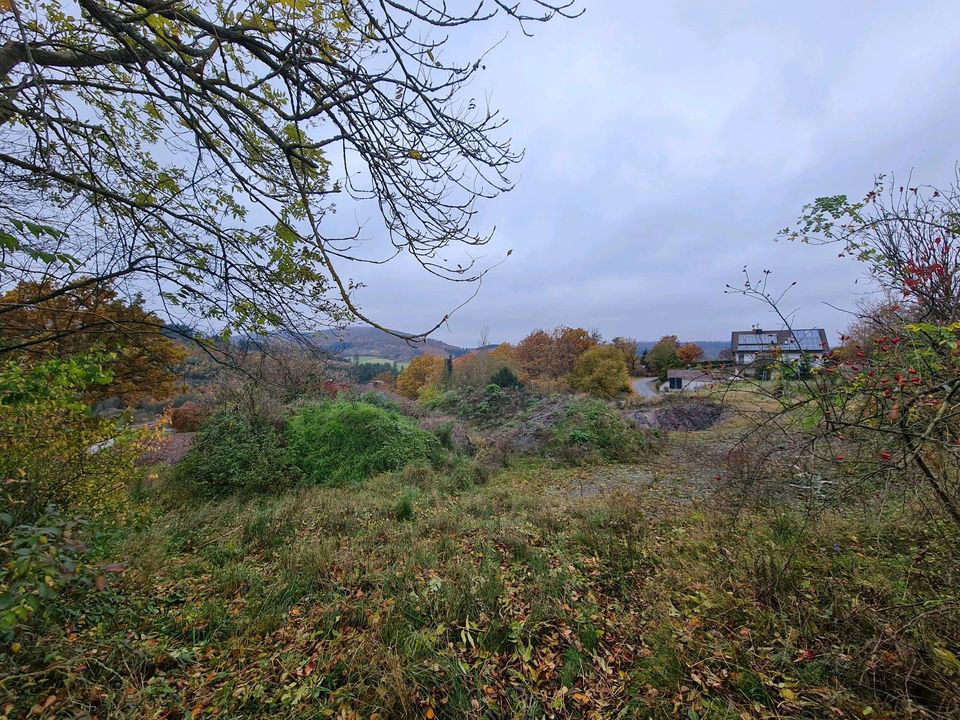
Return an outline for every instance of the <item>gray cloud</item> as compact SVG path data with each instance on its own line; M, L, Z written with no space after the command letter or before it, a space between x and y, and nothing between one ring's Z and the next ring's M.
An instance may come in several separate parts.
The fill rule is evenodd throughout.
M489 274L479 294L435 337L460 344L475 343L481 326L489 326L493 339L515 341L534 328L568 324L596 327L607 337L620 334L652 339L668 332L690 339L724 338L730 330L773 321L760 305L724 293L725 283L739 284L741 268L770 269L781 284L799 281L788 297L800 323L824 325L832 335L844 327L846 316L824 303L851 308L865 288L856 264L836 258L836 250L772 242L778 229L795 221L803 204L820 195L842 193L858 196L868 190L876 173L893 171L936 184L948 180L960 155L955 127L959 102L953 79L960 75L960 5L946 2L884 3L637 3L624 0L593 0L582 19L539 27L533 40L513 30L492 55L472 91L487 94L511 121L507 129L528 155L517 173L517 189L480 207L478 228L498 227L495 240L482 251L488 264L514 249L509 261ZM366 310L393 327L418 330L434 322L473 290L427 278L407 259L356 273L370 284L357 297ZM502 28L477 26L451 43L467 52L498 42Z

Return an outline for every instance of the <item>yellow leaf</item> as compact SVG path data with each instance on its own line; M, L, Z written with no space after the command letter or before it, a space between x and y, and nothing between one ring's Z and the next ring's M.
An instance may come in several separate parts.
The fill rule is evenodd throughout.
M782 688L780 692L783 698L787 701L792 701L796 699L796 695L795 692L788 688Z
M938 647L934 647L933 652L939 662L949 674L956 673L960 673L960 659L952 652L944 648Z

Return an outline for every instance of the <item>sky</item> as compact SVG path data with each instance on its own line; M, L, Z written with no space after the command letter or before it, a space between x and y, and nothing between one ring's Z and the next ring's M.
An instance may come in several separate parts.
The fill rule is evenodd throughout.
M849 312L869 289L857 262L837 257L838 249L774 241L778 230L795 222L804 204L819 196L844 193L859 198L872 187L876 173L913 174L914 182L944 186L954 177L959 157L960 2L725 2L581 0L584 16L534 27L531 39L506 22L474 26L450 37L449 52L466 55L499 42L469 92L486 94L510 121L507 131L527 157L512 173L516 189L478 207L477 230L497 229L482 261L493 265L512 249L509 259L486 276L478 295L432 336L457 345L475 345L486 326L491 341L517 341L533 329L565 325L595 328L607 338L619 335L648 340L672 333L684 340L729 338L730 330L781 326L758 302L724 292L726 284L741 285L744 265L755 275L770 269L773 288L796 283L785 300L796 326L825 327L832 341L849 322ZM358 276L368 284L354 297L366 313L389 327L409 331L425 330L471 294L474 289L433 279L403 258Z

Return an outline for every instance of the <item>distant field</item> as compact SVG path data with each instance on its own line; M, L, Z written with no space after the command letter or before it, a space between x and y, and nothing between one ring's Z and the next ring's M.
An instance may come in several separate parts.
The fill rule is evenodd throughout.
M367 355L360 355L358 358L359 363L364 364L387 363L392 363L396 362L398 369L404 369L409 363L409 361L395 361L391 359ZM345 359L353 363L354 357L352 356L344 356Z

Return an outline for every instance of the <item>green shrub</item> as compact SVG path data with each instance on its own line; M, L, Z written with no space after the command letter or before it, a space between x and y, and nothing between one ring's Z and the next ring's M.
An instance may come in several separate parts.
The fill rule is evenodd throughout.
M65 519L52 509L34 524L26 524L10 527L12 520L10 514L0 513L0 549L9 552L9 560L0 565L0 642L10 642L20 628L30 622L49 620L56 616L60 608L60 596L93 585L94 576L89 567L81 561L84 545L76 540L77 521Z
M257 492L280 489L289 485L293 476L288 450L282 445L282 438L272 425L228 410L219 410L201 425L192 447L183 460L177 466L174 473L175 481L194 483L217 495L240 491Z
M440 457L440 443L434 435L421 429L410 419L392 410L360 402L338 400L304 407L290 419L288 430L291 451L296 463L310 482L321 484L341 484L362 480L376 473L400 469L411 463L435 463Z
M455 449L453 435L454 424L451 420L440 425L433 430L434 435L437 437L439 443L446 449L451 451Z
M634 462L650 446L647 437L615 411L599 400L584 400L573 403L568 407L554 427L548 449L557 454L564 460L571 463L590 462Z
M521 383L516 374L507 366L502 366L490 379L490 383L498 386L501 388L520 387Z
M420 495L416 488L405 488L393 508L393 515L398 522L408 522L414 520L416 516L416 501Z
M616 346L599 346L592 348L576 359L571 377L571 383L577 390L600 397L611 398L622 392L629 391L629 379L626 362L622 353Z

